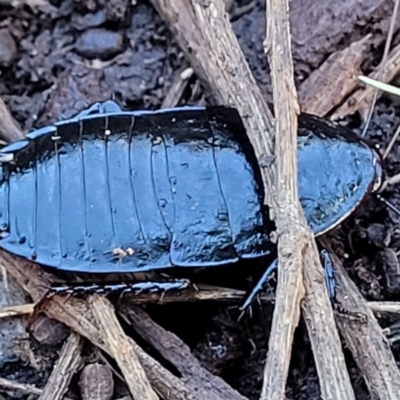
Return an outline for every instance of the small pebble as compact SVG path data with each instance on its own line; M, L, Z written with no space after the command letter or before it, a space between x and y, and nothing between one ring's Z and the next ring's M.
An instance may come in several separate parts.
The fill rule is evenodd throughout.
M389 245L391 238L390 232L389 231L384 224L374 223L370 225L369 225L367 229L367 232L369 240L377 247L381 248L385 248Z
M122 52L123 52L123 38L121 34L103 29L91 29L84 32L79 38L76 44L76 51L82 56L89 59L99 58L103 60L108 59Z
M53 319L48 318L42 315L39 315L33 324L32 329L32 335L38 342L42 344L51 346L55 346L63 342L67 337L69 333L67 326L60 322Z
M79 385L81 393L82 400L110 400L113 394L114 384L113 375L110 369L107 366L97 363L86 365L80 376Z
M127 14L128 8L129 8L129 4L130 3L125 0L108 0L105 5L107 18L108 20L117 22L119 21L123 21Z
M13 38L10 34L5 28L0 31L0 67L9 67L15 59L17 55L17 50L15 42Z

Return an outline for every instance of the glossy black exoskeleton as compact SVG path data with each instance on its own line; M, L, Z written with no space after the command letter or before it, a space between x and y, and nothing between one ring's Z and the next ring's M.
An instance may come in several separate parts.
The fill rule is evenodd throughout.
M47 266L66 271L93 273L115 273L136 272L173 267L210 267L234 263L241 259L261 257L275 253L275 246L269 238L274 225L270 220L268 207L263 203L264 192L259 165L237 110L224 107L186 107L150 112L146 111L124 112L112 101L96 104L72 118L31 132L26 139L9 145L0 151L0 220L2 232L0 248ZM301 115L299 119L298 142L298 167L299 197L308 222L316 236L334 228L355 209L367 195L378 188L382 177L381 158L374 149L353 133L337 125L309 115Z

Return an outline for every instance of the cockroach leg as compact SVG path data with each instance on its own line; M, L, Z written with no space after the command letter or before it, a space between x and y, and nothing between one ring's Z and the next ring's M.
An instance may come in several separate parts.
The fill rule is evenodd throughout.
M127 293L132 293L136 295L143 293L162 293L174 291L180 291L186 289L191 285L190 281L183 279L172 279L168 281L144 281L140 282L136 281L132 282L114 283L84 283L77 285L76 284L57 286L52 286L49 292L49 295L61 295L68 294L66 295L84 296L94 294L118 294L122 296Z
M261 277L257 283L246 297L244 303L238 308L241 312L239 319L241 318L246 310L250 307L253 302L258 296L265 288L270 279L273 274L277 269L278 265L278 259L275 259L270 265ZM325 271L325 278L328 291L329 298L331 299L332 305L336 303L335 281L331 258L329 254L326 250L321 250L320 255L321 261Z
M246 311L250 306L257 296L264 290L272 275L277 269L278 265L278 259L275 259L270 265L261 277L257 283L246 297L245 302L238 308L242 313Z
M325 271L325 280L328 291L329 298L331 299L332 303L336 303L336 284L334 276L333 265L333 263L330 255L327 250L324 249L320 251L320 259L323 267Z

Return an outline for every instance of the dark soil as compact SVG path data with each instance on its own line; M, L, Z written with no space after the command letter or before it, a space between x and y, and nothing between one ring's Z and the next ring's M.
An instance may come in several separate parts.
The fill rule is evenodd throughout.
M158 109L165 97L176 74L189 65L168 29L150 4L145 1L131 2L120 0L90 0L83 2L75 0L40 2L26 0L16 7L0 1L0 94L25 132L53 121L69 117L94 102L114 97L125 109ZM252 317L247 316L237 323L237 303L209 304L185 304L147 307L155 320L182 338L209 370L220 376L249 399L258 399L262 383L263 370L273 309L272 305L253 309ZM398 299L400 291L398 251L400 247L399 217L374 200L370 199L332 235L347 269L365 297L370 300ZM330 27L329 40L321 40L327 35L312 28L328 1L301 0L293 4L294 59L297 83L301 82L333 52L344 47L368 32L381 32L382 26L367 18L372 9L380 2L366 1L356 15L343 12ZM270 80L262 45L265 29L264 1L236 1L232 10L233 25L247 59L266 98L271 102ZM59 346L44 346L21 336L16 356L0 360L0 376L42 387L52 369ZM320 399L318 379L306 328L301 323L295 336L287 393L287 399ZM400 121L400 99L385 95L377 104L369 136L371 140L385 148ZM209 92L193 76L179 104L203 104L214 102ZM346 352L349 368L357 399L369 399L365 384L350 354ZM394 147L386 163L386 172L390 176L400 172L400 147ZM400 189L390 187L383 195L400 208ZM365 66L365 70L378 63L383 49L377 47ZM360 120L355 115L347 121L354 130L360 129ZM223 271L215 274L215 283L230 283L222 279L228 275ZM8 393L6 399L29 398L16 393ZM394 343L393 352L400 361L400 347ZM381 320L384 327L395 322L387 318ZM310 5L315 3L317 12L308 12ZM241 283L244 288L250 287L251 279ZM35 353L36 366L31 355L26 348ZM31 341L29 346L24 346L25 341Z

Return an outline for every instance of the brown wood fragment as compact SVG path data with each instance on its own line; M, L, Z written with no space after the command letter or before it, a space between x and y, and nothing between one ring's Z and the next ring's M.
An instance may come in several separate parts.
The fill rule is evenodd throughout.
M341 306L346 310L346 314L337 313L336 320L347 347L349 348L367 384L373 399L388 400L400 399L400 372L388 343L373 313L355 285L352 281L343 267L339 259L333 252L326 237L321 240L322 245L329 251L333 259L336 284L337 297ZM359 315L365 318L352 318L348 315Z
M8 142L13 142L24 138L24 135L18 123L11 115L7 107L2 99L0 97L0 137Z
M63 396L67 390L70 382L77 369L80 367L81 361L82 338L74 332L72 332L62 348L59 359L48 380L45 387L40 395L39 400L54 400L63 399Z
M342 51L338 51L332 54L318 69L314 70L306 80L301 85L298 92L301 111L319 116L323 116L329 113L333 108L341 103L345 97L355 90L360 83L357 76L361 73L360 67L365 58L366 53L369 49L372 35L368 35L353 43Z
M374 96L375 88L369 85L364 85L360 84L360 88L354 92L338 110L334 112L331 118L333 120L343 118L358 111L360 112L361 117L365 120L368 114L368 112ZM381 81L385 82L390 82L400 71L400 45L398 45L391 50L383 68ZM368 75L370 78L377 79L380 73L381 63L375 68L374 72ZM383 92L378 92L378 96L382 96Z
M129 339L123 331L114 313L114 308L107 298L96 295L92 295L90 300L96 320L106 337L107 343L122 372L133 398L137 400L158 400L159 398L152 388L147 376L132 345L132 339Z

